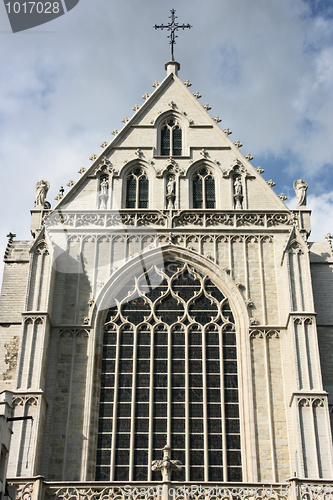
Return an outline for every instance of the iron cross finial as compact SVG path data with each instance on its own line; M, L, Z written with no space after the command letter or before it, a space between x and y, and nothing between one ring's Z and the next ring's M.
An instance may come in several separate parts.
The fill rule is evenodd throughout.
M171 59L173 62L174 58L174 48L175 40L178 36L177 34L176 36L176 31L180 29L184 30L185 28L189 28L193 27L189 24L184 24L180 25L175 22L177 18L175 14L175 9L170 10L171 14L172 15L168 17L172 20L166 25L162 24L160 25L155 25L154 28L157 29L162 29L162 31L165 27L169 32L170 30L170 35L168 35L168 38L170 38L171 52Z

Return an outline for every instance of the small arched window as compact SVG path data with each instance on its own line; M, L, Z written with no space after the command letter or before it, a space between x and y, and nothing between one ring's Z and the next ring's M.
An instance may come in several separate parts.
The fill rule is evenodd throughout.
M194 174L193 179L193 208L215 209L215 183L214 178L211 172L207 168L203 168Z
M161 142L160 140L161 148L161 155L166 156L182 156L182 131L178 122L174 118L170 118L164 122L160 130L160 134Z
M145 171L141 168L136 168L128 174L126 182L126 208L148 208L148 198L149 182Z

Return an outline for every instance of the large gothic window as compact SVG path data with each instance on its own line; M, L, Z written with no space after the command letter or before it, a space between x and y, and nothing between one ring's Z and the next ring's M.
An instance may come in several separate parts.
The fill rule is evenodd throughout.
M178 122L175 119L171 118L164 122L160 130L160 143L161 155L166 156L182 156L182 131Z
M211 209L215 208L215 183L214 178L208 168L203 168L194 174L192 187L193 189L193 208L198 208Z
M118 306L109 309L104 329L96 477L99 481L161 481L161 473L151 471L151 462L162 457L162 448L168 443L172 448L172 457L181 461L184 467L172 476L175 481L242 481L236 338L234 319L228 301L212 281L188 265L170 261L161 268L155 267L149 271L149 279L145 273L125 285L125 300L123 288ZM158 276L161 284L152 290L150 283L155 281Z
M126 183L126 208L148 208L148 197L149 183L146 172L141 168L136 168L127 176Z

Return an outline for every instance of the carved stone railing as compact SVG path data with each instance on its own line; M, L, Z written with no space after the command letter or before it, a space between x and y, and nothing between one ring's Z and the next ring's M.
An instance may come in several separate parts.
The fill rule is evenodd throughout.
M25 480L21 479L8 479L9 493L13 500L16 494L16 500L127 500L147 500L151 499L164 500L206 500L210 499L233 500L333 500L333 481L321 481L301 480L294 478L285 483L266 484L258 483L223 483L163 482L159 483L153 482L142 483L126 482L118 483L84 482L46 482L42 476Z
M113 228L118 229L124 226L131 228L137 227L174 228L194 227L199 228L242 228L247 229L251 228L258 229L285 228L299 222L296 214L288 210L279 212L269 211L235 211L207 210L144 210L122 209L105 211L97 210L93 212L84 211L54 210L45 220L45 227L50 230L58 230L64 228L71 229L94 228Z

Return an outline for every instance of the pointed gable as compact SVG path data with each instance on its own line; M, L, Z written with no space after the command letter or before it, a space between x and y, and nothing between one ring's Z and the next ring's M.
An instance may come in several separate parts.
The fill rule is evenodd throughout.
M233 143L229 136L229 129L223 131L218 124L219 118L213 119L209 113L210 105L201 105L199 92L190 92L187 82L183 83L172 71L161 84L156 84L154 93L144 95L145 103L137 109L131 119L126 120L123 129L115 132L115 137L99 156L92 157L92 164L59 203L58 208L65 206L71 210L91 210L100 209L99 195L103 170L106 177L112 176L112 185L107 188L113 190L112 201L102 205L103 208L125 208L125 178L131 166L139 163L149 175L153 191L150 200L149 208L166 209L166 203L160 193L165 190L163 177L158 188L158 173L166 169L168 163L175 162L184 176L180 183L177 208L182 209L192 208L191 195L191 185L193 174L204 165L208 165L215 180L216 198L215 208L222 210L242 209L247 210L287 210L284 204L240 150L240 142ZM167 149L162 150L163 133L162 128L166 128L165 135L175 134L168 124L172 119L180 131L181 153L174 149L169 155L165 154Z

